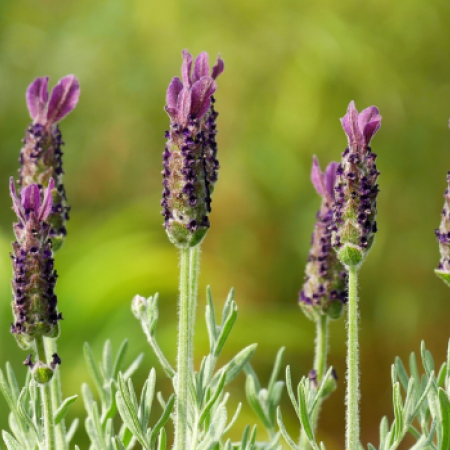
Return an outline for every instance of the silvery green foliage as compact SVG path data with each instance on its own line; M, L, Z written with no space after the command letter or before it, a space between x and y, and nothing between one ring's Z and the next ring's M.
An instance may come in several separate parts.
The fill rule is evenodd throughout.
M132 382L130 378L140 364L143 354L139 355L125 371L121 372L128 345L127 341L123 342L114 360L110 340L105 343L103 350L102 360L99 365L95 360L91 347L86 343L84 349L85 359L99 398L99 404L95 401L92 391L87 384L83 384L82 391L87 417L85 424L86 430L91 442L90 450L125 450L132 449L137 441L146 449L155 449L156 436L160 436L158 448L165 449L165 439L162 427L170 414L171 407L166 408L163 415L166 420L160 420L152 430L147 428L154 392L154 372L152 371L142 390L140 401L138 403ZM124 421L117 435L113 423L118 411Z
M42 417L40 391L37 385L30 376L30 371L28 371L24 387L20 389L17 379L11 366L8 362L6 365L6 376L0 369L0 389L7 403L10 410L9 421L9 425L11 432L3 431L2 436L8 450L32 450L45 449L43 421L39 419ZM70 405L76 400L77 396L75 395L64 400L54 414L55 425L58 425L65 416ZM68 448L78 425L78 419L74 419L65 436L67 446Z
M276 423L276 410L279 404L284 387L285 382L277 380L278 374L280 370L285 349L283 347L278 351L268 386L267 388L262 388L257 375L249 363L244 369L247 375L246 384L246 395L248 402L264 426L270 438L276 437L277 433L275 433Z
M278 434L274 433L269 442L257 442L256 437L256 426L250 434L250 428L246 429L241 441L236 443L226 440L225 436L237 419L241 408L241 403L230 419L228 414L227 405L229 394L225 392L225 386L233 380L246 366L256 349L256 344L249 345L237 354L226 364L220 368L216 367L220 355L237 319L237 306L234 300L234 290L230 291L223 308L220 322L216 323L215 308L209 287L206 293L207 302L205 317L209 340L209 354L202 359L199 370L193 373L190 389L190 405L188 413L188 434L189 450L207 450L220 449L229 450L278 449ZM140 321L147 338L167 376L171 378L176 387L177 377L176 373L156 342L156 327L158 319L158 295L146 299L136 296L133 301L133 313ZM270 409L265 402L264 413L272 417L271 409L276 408L280 393L280 386L276 379L277 367L271 380ZM130 414L138 412L138 403L136 402L128 410ZM129 427L138 441L138 435L144 431ZM255 385L260 390L256 375L249 375ZM165 403L160 395L158 398L164 407L171 401ZM277 359L279 367L281 360L281 352ZM120 410L124 422L125 418ZM269 422L272 428L274 423Z
M411 354L409 360L409 377L401 360L397 357L392 369L394 415L395 417L393 424L389 427L387 417L383 418L380 425L380 450L391 450L396 449L408 431L417 441L411 449L417 450L422 449L450 449L450 342L448 348L447 359L436 375L433 357L422 341L421 350L421 357L424 373L419 376L415 353ZM406 394L406 400L402 402L401 387ZM376 449L373 445L369 444L369 450Z
M317 443L314 435L313 422L313 416L317 407L319 407L321 403L331 392L335 390L335 380L333 376L333 369L331 366L323 378L322 382L317 389L306 376L302 377L297 387L297 396L294 394L289 365L286 369L286 383L288 394L297 416L300 422L301 428L304 432L313 450L325 450L325 446L323 442ZM299 450L300 448L288 433L283 422L280 408L278 408L277 415L277 420L282 436L292 450Z

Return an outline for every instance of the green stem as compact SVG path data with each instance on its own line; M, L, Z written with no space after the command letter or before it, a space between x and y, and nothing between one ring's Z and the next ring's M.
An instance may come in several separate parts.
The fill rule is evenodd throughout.
M51 387L52 379L50 381L42 384L38 383L39 388L41 392L44 429L44 445L41 450L56 450L54 417L51 393ZM36 339L36 345L38 361L44 361L48 362L48 359L46 355L43 339L42 337Z
M317 374L317 383L320 384L327 369L328 336L328 317L322 314L316 322L316 334L314 360L313 367ZM322 399L319 399L312 414L311 421L313 432L317 430L318 419L320 412L322 403ZM300 449L305 450L310 448L309 442L303 429L302 428L300 436L299 445Z
M358 315L357 280L358 268L354 266L349 268L349 273L348 324L348 345L347 368L347 385L346 402L347 406L346 423L346 450L358 450L359 442L359 411L358 407L359 399L359 372L358 349Z
M61 382L60 369L58 365L54 371L53 379L50 385L51 394L53 409L56 411L62 403L62 395ZM58 450L65 450L67 449L65 420L63 418L55 428L55 434L57 446ZM52 355L57 353L57 344L56 339L45 338L44 343L47 355Z
M180 252L180 286L179 309L178 344L177 369L176 400L175 443L174 450L187 450L187 424L188 402L188 392L190 376L189 370L190 366L189 357L189 350L191 346L189 340L190 335L189 330L189 249L182 248Z
M189 341L190 345L188 359L189 357L190 369L191 373L193 373L193 345L195 325L197 298L199 267L199 261L200 245L198 245L189 249Z

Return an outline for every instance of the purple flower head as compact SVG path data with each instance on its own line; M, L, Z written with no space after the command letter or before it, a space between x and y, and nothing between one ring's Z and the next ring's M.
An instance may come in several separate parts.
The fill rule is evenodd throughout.
M32 184L22 188L19 195L16 191L13 178L10 178L10 192L13 202L13 208L19 221L14 224L14 229L16 240L12 245L13 279L12 283L14 300L13 307L14 321L10 329L23 349L33 348L35 339L45 336L55 338L59 332L58 321L63 318L57 311L57 300L54 290L57 275L53 267L54 262L51 243L49 239L50 227L47 221L53 206L52 192L54 188L54 182L51 178L45 191L38 185Z
M376 220L376 201L379 190L377 182L379 174L375 163L377 154L373 153L369 145L373 136L379 129L381 122L381 117L377 108L373 106L365 109L359 115L353 101L349 105L346 115L342 118L341 122L348 139L349 146L342 154L342 160L336 171L334 215L333 233L333 243L338 252L340 260L347 266L355 266L360 264L367 254L374 241L374 236L377 230Z
M183 50L182 77L174 77L170 83L167 91L165 109L170 118L170 130L166 132L167 143L163 157L163 186L162 213L165 218L165 228L171 241L177 246L186 247L197 245L203 238L209 226L209 214L211 210L211 197L217 177L219 165L217 158L216 127L217 113L214 108L214 93L217 87L215 79L224 71L224 64L219 55L216 65L210 70L208 55L205 51L198 55L194 63L190 52Z
M326 315L333 320L341 316L347 299L346 280L346 271L332 247L333 214L332 209L334 205L334 188L336 177L336 170L339 164L335 162L330 163L324 174L321 170L317 159L314 155L311 175L311 179L316 191L322 196L322 203L317 215L312 238L312 242L305 271L305 277L304 284L299 296L299 305L307 317L314 321L320 320L321 315Z
M358 113L354 101L350 101L346 115L340 119L344 130L347 136L350 147L362 150L366 149L369 145L372 138L381 126L381 116L377 107L373 106L369 107Z
M80 90L77 78L72 74L62 78L53 89L49 101L48 88L48 83L49 77L38 77L31 83L27 90L26 97L27 104L31 117L35 124L39 124L45 126L50 126L60 121L73 110L78 102Z
M441 221L439 229L435 230L435 234L437 238L441 257L440 260L439 265L435 272L444 282L450 286L450 172L447 173L447 188L444 194L444 204L441 216Z
M32 124L28 127L20 157L21 166L19 183L22 188L32 184L47 186L51 177L55 180L55 189L53 193L54 200L52 212L48 215L48 221L51 225L50 237L55 251L62 245L66 234L66 222L69 217L70 208L67 204L65 190L63 182L62 152L63 140L58 124L62 119L74 109L79 99L80 89L78 79L73 75L68 75L60 80L49 95L48 90L48 83L49 77L40 77L35 79L27 89L26 98L28 109L33 120Z
M208 54L205 52L200 53L196 59L193 70L192 69L192 56L186 49L183 51L182 80L178 77L174 77L169 85L166 96L166 111L172 119L181 125L186 125L190 119L201 119L207 112L210 108L211 102L211 98L217 88L215 78L222 73L224 69L224 65L222 60L219 55L217 63L210 72Z

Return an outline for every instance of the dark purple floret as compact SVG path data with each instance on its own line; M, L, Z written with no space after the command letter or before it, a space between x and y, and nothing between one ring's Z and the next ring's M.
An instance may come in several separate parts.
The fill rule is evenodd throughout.
M342 154L342 161L337 170L337 176L335 189L336 201L333 209L335 226L334 231L333 245L338 249L339 256L346 265L357 265L362 261L373 243L374 235L377 230L376 219L376 202L379 189L377 183L379 172L375 165L376 155L369 146L371 140L378 130L381 124L381 117L377 108L373 106L365 109L359 114L352 100L349 106L346 115L340 120L347 136L349 146Z
M77 78L71 74L60 80L54 88L49 99L48 88L48 77L40 77L35 79L27 89L26 99L28 108L33 121L27 129L19 160L21 165L19 183L20 187L36 184L46 187L50 178L54 178L56 187L53 193L54 198L53 209L47 220L51 225L50 237L52 241L54 251L60 247L66 235L66 222L69 218L70 207L67 205L65 189L63 183L62 148L64 144L58 123L75 108L79 98L79 84Z
M299 303L306 316L313 320L317 320L321 315L325 314L334 319L340 317L347 299L346 280L346 272L331 244L333 225L333 216L332 207L334 203L334 186L339 163L331 162L323 174L316 158L314 156L311 174L312 183L322 198L321 207L317 214L308 260L305 272L305 279L303 287L299 295Z
M214 93L216 89L216 78L224 71L224 65L219 55L216 65L210 70L207 52L203 52L196 58L194 66L191 54L183 50L182 79L178 77L173 78L167 91L165 109L170 118L170 128L165 135L168 140L163 155L163 185L162 214L165 219L164 225L170 239L176 245L180 247L194 246L201 242L209 227L208 215L211 211L211 197L217 177L219 166L217 158L216 127L215 121L218 115L214 107Z
M12 177L10 183L10 191L13 202L13 208L19 221L14 224L16 240L12 245L13 278L12 283L14 300L12 304L14 317L14 322L11 326L11 330L22 348L32 348L34 340L41 337L56 337L59 332L58 322L62 317L57 311L57 299L54 291L57 275L54 269L52 249L49 237L50 227L47 221L53 207L52 192L55 183L51 178L45 191L36 184L29 185L21 189L19 197L16 192Z

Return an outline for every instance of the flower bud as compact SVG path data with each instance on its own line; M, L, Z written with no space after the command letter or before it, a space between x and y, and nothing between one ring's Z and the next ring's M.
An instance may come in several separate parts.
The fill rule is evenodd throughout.
M376 223L376 199L379 191L377 181L379 173L375 165L376 154L372 152L369 145L372 138L378 130L381 124L381 117L377 108L373 106L365 109L359 115L353 101L349 105L346 115L340 120L348 139L348 147L342 154L342 161L337 170L337 178L335 187L334 226L333 244L337 251L341 262L348 267L357 266L362 262L372 245L377 228Z
M132 300L132 312L136 318L140 320L147 311L147 300L143 297L139 295L136 295Z
M339 318L342 314L347 299L346 280L346 272L331 244L333 218L332 209L334 202L334 188L338 163L333 162L328 165L325 173L321 172L317 159L314 157L311 175L312 182L317 191L322 198L321 208L318 212L313 234L311 249L308 256L308 262L306 267L304 284L299 297L299 304L306 316L312 320L318 320L323 313L333 320Z
M450 286L450 172L448 172L447 179L448 186L444 194L444 208L443 206L441 221L439 229L435 230L435 233L438 240L441 258L440 259L439 265L435 272L446 284Z
M213 94L217 88L215 80L225 67L220 57L210 73L209 68L208 55L204 52L197 57L192 71L192 56L185 49L183 53L182 80L176 76L171 82L167 91L165 110L170 118L170 130L166 132L167 143L163 155L163 198L161 204L163 208L162 214L165 219L165 228L171 242L181 248L193 247L201 242L210 226L209 217L211 210L211 196L217 177L218 168L215 119L218 117L215 111Z
M49 180L48 186L42 198L39 186L35 184L28 185L21 190L19 198L16 194L13 178L10 178L10 191L13 202L13 207L19 221L14 224L16 240L12 245L13 279L12 283L14 299L12 304L14 319L11 330L20 346L25 349L32 348L35 338L46 337L56 338L59 333L58 321L62 319L61 314L57 312L57 298L54 292L57 276L56 272L53 268L53 257L51 243L49 239L50 226L47 222L48 217L52 210L52 191L54 187L53 179Z
M69 217L70 208L67 204L65 190L63 183L62 148L64 144L58 123L75 108L79 98L79 84L77 78L71 74L60 80L52 91L50 99L48 93L48 77L40 77L35 79L27 89L26 99L28 108L33 121L27 129L20 157L20 187L36 184L46 187L52 177L55 181L55 188L52 193L53 197L53 208L47 219L51 226L50 237L55 251L62 245L66 232L66 222Z

